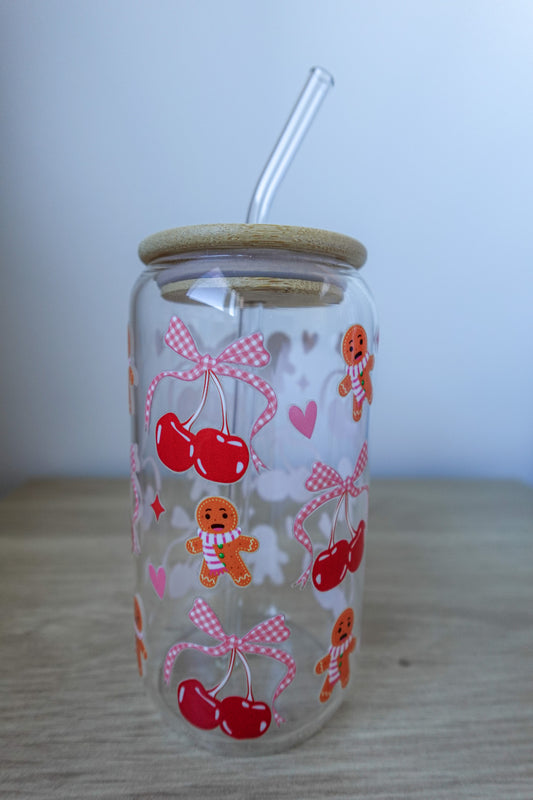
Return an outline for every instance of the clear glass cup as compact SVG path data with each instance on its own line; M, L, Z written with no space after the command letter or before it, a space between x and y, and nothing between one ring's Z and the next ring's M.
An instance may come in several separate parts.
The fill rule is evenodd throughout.
M157 233L140 244L140 256L147 266L133 289L128 336L131 444L132 548L137 569L134 605L137 664L150 696L172 725L182 725L198 743L216 752L237 755L281 752L315 732L336 710L355 683L354 667L360 642L368 501L367 433L378 328L372 296L357 271L367 258L363 246L346 236L314 229L245 224L196 226Z

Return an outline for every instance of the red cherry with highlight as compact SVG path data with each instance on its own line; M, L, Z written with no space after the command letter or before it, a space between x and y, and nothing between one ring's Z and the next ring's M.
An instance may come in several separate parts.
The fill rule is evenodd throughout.
M233 483L239 480L246 472L249 462L249 452L246 443L239 437L211 428L206 428L201 430L196 434L194 446L194 461L196 472L206 479L218 483Z
M184 427L176 415L170 412L161 417L157 422L155 438L158 455L163 464L173 471L180 472L186 471L192 466L194 458L194 444L195 436L189 430Z
M221 700L221 713L222 719L220 726L225 734L236 739L244 739L257 738L263 735L269 728L272 716L270 707L265 703L259 702L236 696L231 696Z
M220 724L221 718L221 705L219 701L210 695L202 684L197 679L189 679L182 682L178 685L177 693L178 705L183 716L192 724L199 728L207 730L214 729Z
M345 576L348 568L349 546L347 540L341 540L320 553L315 560L312 572L312 580L317 590L325 592L339 585Z

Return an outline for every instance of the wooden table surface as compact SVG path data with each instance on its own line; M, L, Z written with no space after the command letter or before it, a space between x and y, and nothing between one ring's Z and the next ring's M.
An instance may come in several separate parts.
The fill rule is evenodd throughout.
M128 481L52 480L31 482L0 501L0 637L0 797L5 798L227 798L350 798L444 800L464 799L533 800L533 489L517 483L442 481L373 481L371 493L363 637L354 695L331 722L313 738L285 754L254 759L226 759L198 751L182 734L169 734L142 691L136 668L131 611L133 565L130 553Z

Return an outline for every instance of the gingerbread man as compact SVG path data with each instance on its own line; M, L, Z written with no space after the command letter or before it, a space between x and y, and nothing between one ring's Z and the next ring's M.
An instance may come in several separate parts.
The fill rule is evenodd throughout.
M186 541L186 547L189 553L194 554L203 553L203 561L199 577L202 584L209 588L215 586L221 574L227 573L238 587L246 587L253 578L240 556L239 551L254 552L259 548L259 541L252 537L242 535L238 523L238 512L234 505L226 498L215 496L203 499L197 507L196 516L199 528L198 535Z
M142 656L146 661L148 654L143 639L144 637L143 606L141 598L138 594L134 594L134 623L136 639L136 651L139 675L143 677L143 667Z
M348 608L343 611L334 624L331 636L331 645L327 654L319 660L315 667L316 674L322 674L327 671L327 675L321 690L319 700L323 703L329 699L336 683L340 680L342 689L347 686L350 676L350 671L348 655L356 648L356 638L351 635L354 622L354 613L352 608Z
M338 389L340 395L344 397L352 390L353 394L353 420L358 421L362 418L363 404L365 399L372 404L373 392L370 372L374 366L374 356L368 352L367 336L364 328L359 325L352 325L344 336L342 346L342 354L347 366L347 374L340 383Z

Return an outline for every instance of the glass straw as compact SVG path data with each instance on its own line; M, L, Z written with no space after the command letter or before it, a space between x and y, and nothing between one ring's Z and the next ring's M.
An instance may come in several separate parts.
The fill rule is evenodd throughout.
M251 200L246 221L248 223L263 223L267 215L273 198L283 178L329 89L335 84L332 75L321 67L315 67L310 70L309 77L283 130L260 176Z

